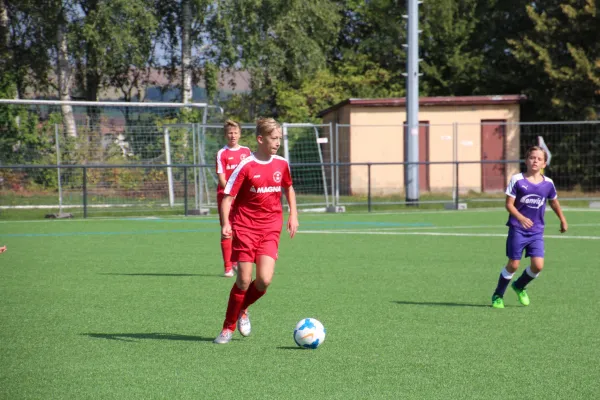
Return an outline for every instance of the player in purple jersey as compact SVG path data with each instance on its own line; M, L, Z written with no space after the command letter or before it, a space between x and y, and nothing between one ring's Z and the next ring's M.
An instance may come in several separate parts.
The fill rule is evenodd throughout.
M510 215L507 224L509 230L506 245L506 254L508 258L508 262L500 275L497 286L492 297L492 308L504 308L503 296L514 274L517 270L524 250L526 257L530 257L530 264L518 279L511 286L516 293L521 304L525 306L529 305L530 301L525 289L526 285L539 275L544 266L544 219L546 199L549 199L550 206L560 220L560 232L565 233L568 228L566 219L562 212L553 181L541 174L541 170L546 167L547 153L538 146L533 146L526 152L526 172L517 174L512 177L506 191L506 208Z

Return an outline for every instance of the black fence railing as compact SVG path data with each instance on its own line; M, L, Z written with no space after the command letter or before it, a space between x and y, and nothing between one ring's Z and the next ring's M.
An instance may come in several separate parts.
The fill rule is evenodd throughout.
M89 215L159 213L166 212L186 215L197 214L215 207L216 183L207 172L215 168L211 164L183 164L163 165L129 164L118 165L0 165L0 211L23 209L49 209L70 210L86 219ZM458 209L461 202L502 201L505 187L511 174L521 172L524 166L523 160L477 160L479 161L429 162L296 163L291 165L299 207L365 207L370 212L377 206L391 205L422 206L429 204L443 204ZM419 183L422 196L417 202L404 200L406 166L412 164L424 169ZM566 192L569 199L596 199L596 193Z

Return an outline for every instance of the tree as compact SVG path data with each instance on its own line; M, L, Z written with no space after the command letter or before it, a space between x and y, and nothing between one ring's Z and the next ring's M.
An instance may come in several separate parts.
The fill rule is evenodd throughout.
M527 13L534 26L533 30L524 35L522 39L510 41L515 57L526 68L533 70L538 79L531 81L526 93L537 106L536 117L548 120L597 119L600 102L600 24L600 15L594 0L551 0L543 2L535 2L527 6Z
M150 0L78 0L76 13L71 16L71 21L74 41L72 54L76 61L78 86L82 91L86 100L91 101L97 101L99 90L110 85L111 81L129 81L132 71L146 69L153 52L153 41L155 37L158 24Z
M225 67L247 70L251 76L252 102L249 106L253 117L256 113L267 114L278 117L280 113L277 101L276 89L279 83L285 82L292 88L298 88L304 80L309 78L326 66L326 55L332 50L339 27L338 7L332 0L322 0L311 2L300 0L249 0L241 2L234 0L218 1L218 15L223 32L219 37L218 47L226 50L220 53L220 59ZM224 43L225 38L230 43Z
M508 41L519 39L526 33L533 29L533 24L527 14L526 7L532 1L526 0L479 0L477 4L474 17L476 23L475 30L469 39L469 49L480 53L483 57L479 76L473 76L474 86L474 93L487 94L519 94L531 82L536 79L531 70L517 60L512 53L512 47Z
M191 69L192 47L190 42L190 38L192 21L190 0L182 0L181 5L182 10L181 14L181 18L182 66L182 102L187 103L191 101L192 97L192 73Z
M404 92L404 87L395 82L393 74L371 61L364 55L345 56L343 61L338 61L335 70L323 69L303 81L298 88L292 87L284 82L278 82L276 89L276 99L279 109L280 116L283 120L291 122L304 122L308 121L319 122L316 115L321 111L348 98L400 97Z
M48 25L56 31L56 65L59 99L62 101L71 101L70 91L72 82L72 67L69 60L68 31L68 22L66 13L62 0L54 1L54 8L55 12L50 21L56 23ZM77 137L76 125L71 105L62 105L61 110L66 132L69 137Z
M433 2L428 2L423 5L421 16L423 33L421 37L422 50L420 55L423 59L421 69L423 73L422 81L422 92L431 95L471 95L479 91L477 86L483 65L483 55L481 50L470 48L469 44L474 34L477 23L475 19L477 0L440 0Z
M23 98L26 91L30 87L39 92L47 90L50 84L50 80L48 74L51 63L48 47L52 45L45 36L43 15L39 11L39 7L34 0L3 0L2 15L3 25L7 23L8 32L4 31L4 40L7 45L2 51L6 57L1 62L2 68L1 73L10 75L10 79L14 82L16 90L15 98Z
M214 38L218 33L216 28L219 20L217 14L218 7L216 2L211 2L207 0L161 0L156 3L157 13L160 17L160 43L165 50L167 63L163 66L171 83L180 82L177 86L181 88L181 99L183 103L191 101L193 94L193 86L204 80L208 101L213 100L217 93L217 76L215 69L220 52L215 43L226 43Z
M387 0L374 0L370 1L356 0L337 0L338 8L341 21L336 44L332 49L329 58L329 66L336 75L349 76L344 71L350 72L356 65L360 69L373 67L380 71L386 71L389 76L388 84L401 89L401 94L396 90L392 91L397 95L404 95L405 79L402 74L406 69L407 54L403 45L407 43L407 26L403 17L406 13L406 5L405 1ZM375 92L368 94L360 90L356 90L359 96L379 95ZM359 81L353 79L351 85L361 85Z

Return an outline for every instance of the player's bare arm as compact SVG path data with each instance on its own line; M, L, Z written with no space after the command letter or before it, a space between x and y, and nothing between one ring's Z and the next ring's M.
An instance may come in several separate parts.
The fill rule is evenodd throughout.
M533 222L528 218L521 214L517 209L514 204L516 198L506 195L506 201L505 206L507 210L512 216L516 218L523 227L523 228L528 229L533 226Z
M291 187L285 188L285 194L287 201L289 205L290 213L288 219L287 229L291 238L295 236L299 226L297 210L296 201L296 197L295 192L292 185Z
M225 173L218 173L218 183L220 187L224 189L226 186L227 182Z
M7 246L1 246L0 249L0 254L5 252L7 250Z
M232 204L234 197L226 194L221 204L221 212L222 238L228 238L232 236L232 228L229 221L229 216Z
M549 202L550 206L557 216L559 218L561 226L560 227L560 232L563 233L567 231L568 229L568 225L566 219L566 218L563 213L559 202L557 198L553 200L549 200Z

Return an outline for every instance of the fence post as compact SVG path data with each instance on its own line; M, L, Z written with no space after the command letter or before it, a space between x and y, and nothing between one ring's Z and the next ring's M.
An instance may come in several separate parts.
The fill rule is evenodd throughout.
M460 164L458 160L456 160L455 163L456 169L455 167L456 173L455 177L456 185L454 189L455 191L455 209L458 210L459 198L459 164Z
M458 124L455 122L453 122L453 134L452 138L453 146L453 157L452 161L456 163L458 162ZM454 188L453 197L454 202L458 205L458 191L457 193L458 186L458 182L454 180L453 184ZM458 170L458 164L454 164L455 168L454 172L455 176L455 180L458 175L457 168Z
M166 164L168 165L167 170L168 189L169 197L169 203L170 207L174 207L174 187L172 169L171 165L170 142L170 133L168 127L164 127L163 129L165 148Z
M184 215L188 217L188 177L187 172L188 174L188 170L187 166L184 166L183 176L184 186Z
M87 219L87 167L83 167L83 217Z
M339 198L340 193L339 188L339 159L340 161L339 152L339 124L337 121L335 124L335 181L335 204L336 206L340 203Z
M61 161L60 153L59 134L58 124L54 124L55 132L55 146L56 152L57 174L58 191L59 199L59 215L62 214L63 208L62 183L61 180L61 171L60 167Z
M371 163L368 163L368 205L368 212L371 212L371 170Z
M331 121L329 124L329 131L330 155L329 159L330 163L331 181L331 190L332 204L334 207L337 206L335 195L335 179L334 164L333 166L334 160L334 152L333 131L333 127Z

